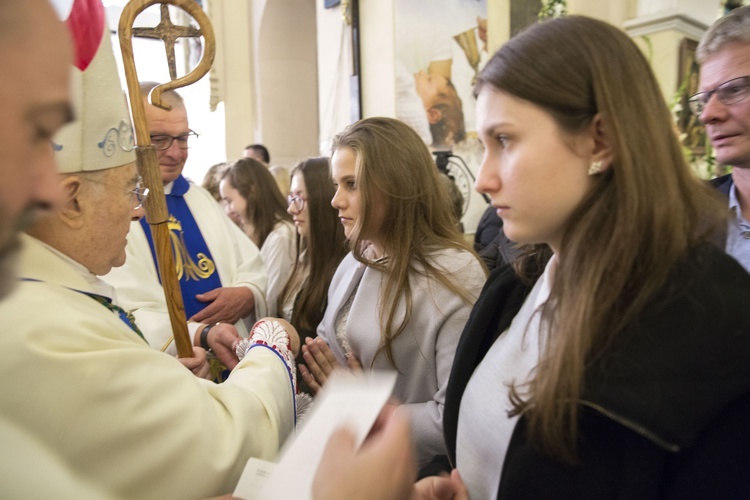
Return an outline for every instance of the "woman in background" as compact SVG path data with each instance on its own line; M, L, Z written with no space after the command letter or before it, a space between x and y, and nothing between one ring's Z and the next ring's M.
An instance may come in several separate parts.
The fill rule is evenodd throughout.
M287 280L295 259L295 234L290 215L286 212L286 203L279 190L273 177L263 164L252 158L243 158L231 164L224 172L219 185L222 199L226 204L225 210L232 220L239 220L239 226L252 241L258 246L265 265L268 278L268 285L266 295L269 315L275 315L278 297Z
M355 123L333 139L331 170L336 191L332 204L337 210L351 249L338 268L329 288L327 309L318 330L319 340L307 340L301 372L306 383L315 391L335 365L346 365L349 357L357 359L366 370L398 370L398 376L393 395L402 403L398 410L408 412L414 432L418 465L422 468L443 452L442 419L445 390L458 338L486 278L484 267L458 230L447 189L439 180L437 168L429 151L415 131L402 122L388 118L369 118Z
M297 255L290 276L279 297L278 308L278 315L291 323L297 330L303 343L307 337L315 337L315 330L322 319L326 306L329 285L338 265L347 253L344 231L336 212L331 206L330 202L335 192L330 175L328 157L309 158L295 166L291 174L291 184L287 210L291 215L297 230Z
M223 201L220 194L219 185L221 179L228 166L227 162L221 162L213 165L207 170L201 185L223 206Z

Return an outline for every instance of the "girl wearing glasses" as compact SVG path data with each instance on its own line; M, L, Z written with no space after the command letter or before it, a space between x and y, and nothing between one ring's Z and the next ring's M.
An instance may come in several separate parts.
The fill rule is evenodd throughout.
M449 373L459 336L486 278L483 264L458 231L447 189L439 180L437 168L428 149L415 131L402 122L388 118L372 118L359 121L334 138L331 171L336 191L331 204L337 211L351 250L334 275L328 294L328 305L315 341L308 339L303 354L305 365L300 367L304 379L313 390L321 386L334 366L360 363L367 370L398 370L394 396L404 404L398 409L409 415L415 437L418 465L423 468L436 456L444 454L442 427L443 404Z
M330 202L335 192L331 179L328 159L324 157L309 158L299 164L291 171L291 184L287 210L291 215L297 230L297 254L291 274L279 298L278 314L292 324L297 330L303 343L307 337L315 337L315 331L323 316L327 302L328 287L339 264L347 252L343 228L338 219L336 210L331 207Z
M239 226L258 247L265 266L268 279L266 296L269 315L275 315L279 295L287 280L295 259L295 234L290 215L286 212L286 203L272 175L263 164L253 158L243 158L233 163L223 174L219 187L222 199L226 203L225 210L232 220L239 221Z

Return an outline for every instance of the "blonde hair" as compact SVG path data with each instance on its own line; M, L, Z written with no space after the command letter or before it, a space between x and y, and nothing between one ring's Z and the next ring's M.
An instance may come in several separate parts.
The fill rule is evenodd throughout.
M221 202L221 197L219 185L224 172L229 165L225 162L212 165L207 171L202 182L202 186L212 195L217 202Z
M602 353L655 296L675 266L697 242L710 238L710 229L726 227L725 211L713 192L693 175L686 163L668 109L647 60L628 36L607 23L583 17L570 16L543 22L514 37L493 56L479 76L475 94L489 86L540 106L557 122L561 134L579 134L599 115L613 150L613 162L607 171L595 177L597 185L572 215L563 237L555 280L541 316L548 326L546 349L528 385L510 390L516 414L528 410L530 437L550 455L570 463L576 460L578 406L583 390L586 363ZM550 250L537 246L518 262L517 269L522 278L534 280Z
M396 368L392 352L392 343L403 331L410 319L413 301L409 276L413 274L423 275L435 280L471 304L472 298L463 285L453 281L431 263L430 255L436 251L449 248L473 252L457 229L447 191L440 183L437 168L427 147L411 127L395 119L378 117L361 120L350 126L333 139L332 151L347 148L354 152L356 181L361 199L361 211L350 238L350 245L355 259L383 272L386 278L380 290L381 351L385 353L389 363ZM373 203L383 203L386 223L380 230L379 241L383 246L387 259L374 261L365 256L367 243L361 235L371 233ZM402 321L396 325L397 310L401 297L405 300L405 313Z
M746 5L735 9L714 23L702 37L696 51L696 59L701 65L712 55L718 52L731 42L741 42L750 44L750 5Z

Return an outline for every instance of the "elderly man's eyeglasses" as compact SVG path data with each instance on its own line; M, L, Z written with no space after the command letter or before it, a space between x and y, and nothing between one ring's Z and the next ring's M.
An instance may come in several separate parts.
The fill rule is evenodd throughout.
M703 112L710 98L715 94L720 102L725 105L729 105L737 103L748 97L750 86L750 76L744 76L724 82L712 90L697 93L690 97L688 101L691 112L696 116L700 116Z
M90 181L109 187L119 189L130 195L133 203L132 209L135 210L141 208L149 193L149 189L144 186L141 178L139 176L134 189L129 189L99 181L95 179L90 179Z
M304 207L307 200L303 197L292 195L291 194L287 196L288 205L298 211L303 211Z
M149 193L149 189L142 185L142 181L140 177L136 184L135 189L131 190L124 190L129 192L133 198L135 205L132 209L138 209L142 207Z
M156 134L150 135L151 143L157 151L162 151L169 149L176 139L179 148L184 150L193 146L199 135L193 131L189 132L178 136L174 136L162 134Z

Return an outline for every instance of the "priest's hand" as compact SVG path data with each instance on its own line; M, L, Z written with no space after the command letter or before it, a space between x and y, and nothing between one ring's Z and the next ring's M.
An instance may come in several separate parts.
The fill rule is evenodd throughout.
M178 358L178 360L196 376L200 378L210 379L210 368L206 358L206 352L203 348L195 346L197 347L193 347L194 356L186 358Z
M303 378L314 395L318 393L333 371L341 367L335 356L328 345L323 339L319 338L307 338L302 349L304 364L299 364L299 370Z
M234 324L241 319L246 317L254 311L254 296L252 292L249 288L242 286L237 287L227 287L217 288L203 294L197 294L196 299L201 302L210 302L205 308L191 317L189 321L204 323L208 324L222 322Z
M209 329L206 339L207 344L221 362L231 371L239 362L236 352L235 347L240 337L234 325L227 323L218 323Z

